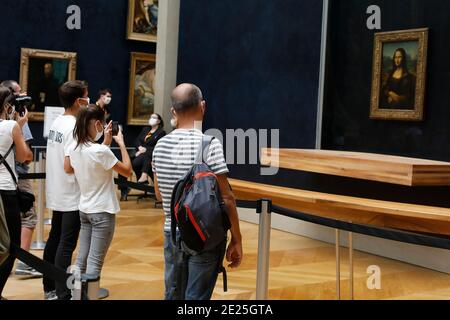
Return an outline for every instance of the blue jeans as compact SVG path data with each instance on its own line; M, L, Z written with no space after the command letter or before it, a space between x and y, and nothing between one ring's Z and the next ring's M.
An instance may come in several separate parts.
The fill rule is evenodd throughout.
M104 261L111 243L114 235L116 218L114 214L105 213L87 214L80 211L81 226L79 251L76 263L82 273L98 276L100 276Z
M180 249L179 238L175 247L172 243L170 232L165 232L164 248L165 264L165 300L210 300L224 259L227 243L226 239L214 249L197 255L188 255Z

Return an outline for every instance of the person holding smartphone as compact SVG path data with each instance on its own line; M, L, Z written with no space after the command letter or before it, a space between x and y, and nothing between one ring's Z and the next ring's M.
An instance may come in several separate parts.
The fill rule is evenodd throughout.
M82 273L100 277L103 264L114 234L116 219L116 214L120 212L119 202L116 195L113 175L115 171L123 176L128 177L132 176L132 164L125 145L121 128L114 138L112 132L113 123L105 124L105 114L102 108L96 105L90 105L86 108L79 111L74 131L75 146L71 149L70 156L65 163L65 170L67 174L74 173L79 186L81 194L79 204L81 227L78 257L76 263ZM109 147L113 138L120 147L122 161L118 160ZM104 134L104 140L103 144L96 143Z
M21 241L21 226L19 202L18 198L17 187L12 174L16 175L14 164L16 160L22 162L31 161L33 155L22 135L22 129L28 121L28 113L25 109L25 114L17 116L13 105L15 97L12 91L8 87L0 86L0 159L1 163L0 168L0 196L2 200L4 208L5 218L10 239L11 247L15 245L20 247ZM9 255L0 266L0 298L3 290L13 268L15 259L14 255ZM12 151L13 143L15 147L15 153ZM11 170L11 173L7 168L7 164Z

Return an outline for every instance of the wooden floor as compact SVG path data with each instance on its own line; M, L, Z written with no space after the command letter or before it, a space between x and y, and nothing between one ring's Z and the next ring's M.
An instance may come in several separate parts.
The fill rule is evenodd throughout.
M102 286L110 290L110 300L157 300L163 298L164 282L163 237L162 238L163 215L161 209L153 209L153 202L148 201L138 204L133 199L128 202L121 203L122 211L118 217L115 236L106 260L102 275ZM335 273L335 256L334 246L321 242L275 230L272 233L271 244L269 294L270 299L336 299ZM355 299L450 299L450 275L355 251ZM257 226L243 222L241 226L244 239L245 255L243 265L237 270L229 271L229 292L224 294L220 275L213 299L242 300L255 299L257 248ZM7 298L13 300L42 300L43 296L42 292L41 279L22 280L12 275L3 294ZM369 275L365 272L370 265L378 265L381 269L381 290L369 290L366 283ZM343 249L342 256L342 299L349 299L348 274L348 253ZM43 252L32 252L41 256Z

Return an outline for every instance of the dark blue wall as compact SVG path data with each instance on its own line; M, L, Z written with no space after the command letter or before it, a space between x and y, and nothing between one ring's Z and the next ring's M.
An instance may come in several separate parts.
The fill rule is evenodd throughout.
M320 41L322 18L322 2L317 0L285 0L281 1L243 0L237 2L202 0L181 0L181 9L178 82L191 82L199 85L204 92L207 103L206 128L231 129L281 129L280 146L284 148L314 148L315 140L317 100L320 57ZM258 166L236 166L230 166L233 177L258 181L265 180L259 174ZM286 184L293 176L281 174L275 177L269 177L272 183Z
M1 20L0 25L0 79L18 79L20 66L20 48L24 47L51 50L78 52L77 79L88 80L91 101L96 99L98 90L103 87L109 87L113 90L112 118L126 124L128 99L130 52L134 51L149 53L156 53L156 47L155 43L150 43L126 40L126 33L128 0L3 0L0 3ZM82 17L82 29L78 31L69 31L66 27L67 7L73 4L80 6ZM42 138L42 123L32 123L31 128L36 138L36 145L42 145L46 143ZM127 140L131 140L142 129L138 127L125 128Z
M448 105L450 94L448 87L450 80L450 17L450 0L333 0L330 17L330 32L327 89L327 93L323 131L323 147L329 149L364 151L450 161L450 150L448 146L450 139L450 109ZM373 48L374 31L366 29L366 8L372 4L380 6L382 14L382 32L429 27L428 65L425 104L425 117L423 122L410 122L375 120L369 118L370 106Z
M324 130L324 147L332 149L356 150L437 157L450 156L450 148L444 149L450 134L448 123L449 109L445 102L450 100L445 85L450 74L449 50L450 21L447 17L450 7L449 0L333 0L330 10L330 45L328 55L328 72ZM206 121L207 128L279 128L281 132L280 147L285 148L314 148L315 140L321 30L322 0L290 0L278 1L244 0L238 2L202 0L182 0L181 5L179 68L178 82L194 82L203 89L208 103ZM371 3L382 6L384 31L427 26L431 27L426 121L422 123L381 122L369 120L369 110L373 41L373 32L366 29L366 9ZM276 176L261 177L258 166L234 165L230 167L232 177L253 181L332 193L395 201L400 201L449 207L449 188L411 188L373 182L285 170L281 170Z

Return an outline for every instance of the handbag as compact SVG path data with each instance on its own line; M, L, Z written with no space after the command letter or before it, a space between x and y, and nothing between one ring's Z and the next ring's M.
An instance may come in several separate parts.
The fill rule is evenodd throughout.
M11 152L13 148L13 144L5 156L0 155L0 164L3 164L9 172L17 188L17 194L19 205L20 210L23 214L24 213L28 212L33 206L35 201L35 197L34 194L24 191L19 190L17 179L11 168L6 160L6 159Z

